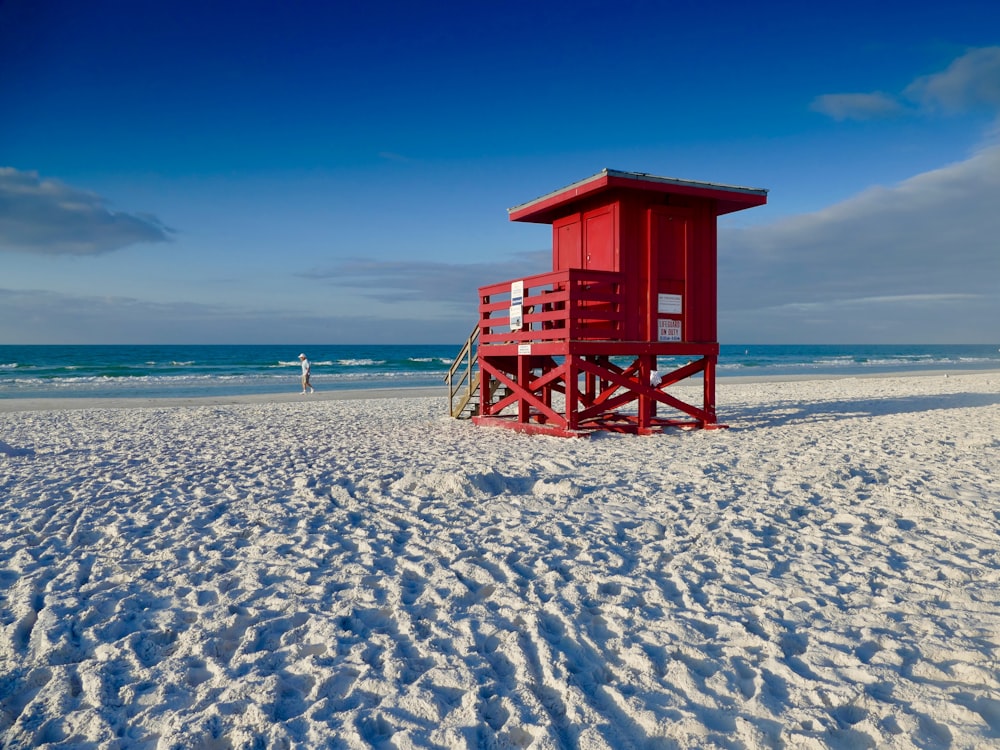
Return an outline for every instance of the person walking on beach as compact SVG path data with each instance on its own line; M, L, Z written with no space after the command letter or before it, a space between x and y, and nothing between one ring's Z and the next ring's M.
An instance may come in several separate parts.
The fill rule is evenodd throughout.
M308 393L313 393L314 389L311 384L310 375L311 377L311 366L309 361L304 353L302 353L298 356L301 363L302 372L301 376L302 388L302 394L306 393L308 388Z

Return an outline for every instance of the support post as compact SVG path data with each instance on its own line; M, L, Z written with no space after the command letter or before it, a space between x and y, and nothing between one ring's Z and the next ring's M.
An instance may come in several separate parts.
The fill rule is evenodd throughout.
M716 413L715 392L715 372L717 356L713 354L705 357L705 361L703 378L704 390L703 404L707 417L706 425L715 425L717 421Z
M651 428L656 406L656 400L640 392L638 400L638 423L637 427L639 434L651 434ZM655 369L656 355L643 355L639 359L638 377L641 383L650 384L652 373Z
M578 405L579 395L579 381L580 371L575 355L570 354L566 356L565 393L565 414L567 422L567 431L576 431L579 427Z
M517 359L517 381L519 386L522 391L526 390L530 381L531 371L530 360L530 356L519 356ZM529 421L530 411L530 406L526 398L522 396L518 401L518 421L524 425Z

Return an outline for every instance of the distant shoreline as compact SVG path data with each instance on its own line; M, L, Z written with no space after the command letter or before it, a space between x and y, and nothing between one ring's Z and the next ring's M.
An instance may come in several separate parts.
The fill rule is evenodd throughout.
M275 402L300 396L298 351L307 352L312 364L313 383L325 398L389 398L397 388L412 396L414 389L440 389L457 351L440 345L223 346L95 346L33 347L0 345L0 404L20 400L45 402L49 407L64 398L71 407L124 399L126 406L201 403ZM720 383L746 382L746 378L769 381L883 376L1000 369L1000 352L994 345L907 345L895 346L775 345L752 347L721 345L716 373ZM688 363L690 356L657 357L658 368L669 371Z
M313 394L303 395L297 391L256 394L178 397L174 396L158 397L136 396L108 397L56 397L0 398L0 413L94 409L124 409L192 407L273 404L282 403L306 403L318 401L400 399L447 397L447 388L443 385L432 387L398 387L319 390ZM964 369L917 370L894 373L883 372L839 374L804 373L784 375L718 375L717 382L721 389L730 384L774 383L862 379L881 379L979 376L994 374L1000 375L1000 369L970 370ZM678 387L701 387L692 382Z

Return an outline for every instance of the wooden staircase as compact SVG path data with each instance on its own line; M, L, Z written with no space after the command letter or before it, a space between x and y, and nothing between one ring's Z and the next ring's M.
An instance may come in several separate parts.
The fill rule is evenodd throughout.
M480 376L477 357L480 328L477 323L461 350L456 357L444 379L448 386L450 416L459 419L469 419L479 410L479 392Z
M481 327L477 324L469 336L463 347L456 357L444 379L448 386L450 415L457 419L469 419L480 412L480 374L478 362L478 346ZM490 394L491 399L500 390L502 398L509 393L508 389L497 381L493 379Z

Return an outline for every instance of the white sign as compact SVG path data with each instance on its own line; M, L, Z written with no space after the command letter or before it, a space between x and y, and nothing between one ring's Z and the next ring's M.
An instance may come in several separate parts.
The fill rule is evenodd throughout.
M523 327L522 306L521 304L517 304L510 307L510 330L519 330Z
M658 294L658 313L665 314L681 314L683 303L682 295L676 294Z
M511 306L520 305L523 303L524 289L524 283L523 280L517 281L511 283L511 298L510 302Z
M518 355L530 355L532 350L531 344L520 344L518 347Z
M658 340L662 342L673 341L681 341L681 328L682 324L680 320L664 319L658 319Z

